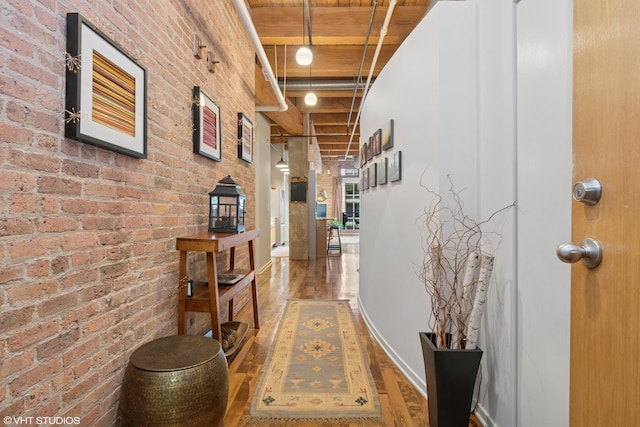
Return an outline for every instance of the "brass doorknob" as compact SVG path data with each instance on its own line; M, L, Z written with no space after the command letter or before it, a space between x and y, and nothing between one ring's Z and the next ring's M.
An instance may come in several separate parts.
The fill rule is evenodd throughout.
M602 261L602 246L596 239L590 238L586 238L579 243L579 245L572 243L563 243L558 246L556 252L559 259L564 262L569 263L574 263L580 260L587 268L592 269L596 268Z

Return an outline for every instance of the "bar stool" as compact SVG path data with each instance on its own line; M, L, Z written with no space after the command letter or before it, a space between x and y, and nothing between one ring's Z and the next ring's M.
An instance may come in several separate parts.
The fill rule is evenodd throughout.
M327 250L327 254L330 254L330 251L338 250L338 255L341 255L342 249L341 245L341 241L340 226L336 224L331 223L328 228ZM337 243L332 243L332 239L334 239L337 238ZM334 231L336 232L337 236L334 236Z

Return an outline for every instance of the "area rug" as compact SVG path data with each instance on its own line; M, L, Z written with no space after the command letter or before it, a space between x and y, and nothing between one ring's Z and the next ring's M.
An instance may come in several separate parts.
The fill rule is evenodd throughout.
M363 350L348 301L302 300L288 301L257 389L245 425L269 424L270 426L301 423L334 424L348 422L383 425L377 393L369 368L367 356Z

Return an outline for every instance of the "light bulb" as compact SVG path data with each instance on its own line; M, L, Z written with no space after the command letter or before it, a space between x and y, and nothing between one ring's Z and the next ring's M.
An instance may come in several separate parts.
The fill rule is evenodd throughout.
M313 106L317 104L317 96L312 92L310 92L306 94L304 99L306 105Z
M308 47L304 46L300 48L299 48L297 52L296 53L296 60L299 65L308 66L306 65L312 64L311 63L313 59L313 53Z

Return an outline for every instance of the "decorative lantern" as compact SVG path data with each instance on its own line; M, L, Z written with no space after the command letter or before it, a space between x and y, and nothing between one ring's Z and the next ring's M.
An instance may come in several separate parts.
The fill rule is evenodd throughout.
M241 187L236 184L236 182L228 175L219 181L214 190L209 193L210 199L209 225L208 232L237 233L245 231L245 217L246 195L241 193Z

